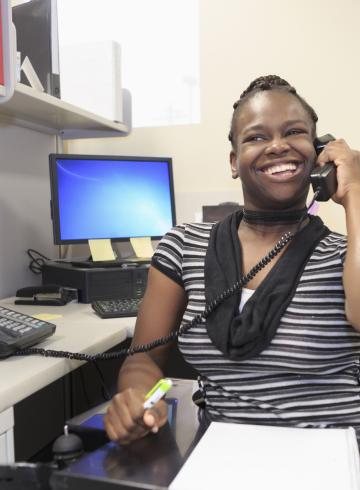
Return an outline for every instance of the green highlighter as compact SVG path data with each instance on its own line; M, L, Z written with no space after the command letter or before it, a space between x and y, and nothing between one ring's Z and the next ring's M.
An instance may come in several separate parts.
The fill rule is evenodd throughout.
M154 386L146 395L144 405L144 410L149 409L153 406L166 395L166 394L171 388L173 384L171 380L167 378L163 378L158 381Z

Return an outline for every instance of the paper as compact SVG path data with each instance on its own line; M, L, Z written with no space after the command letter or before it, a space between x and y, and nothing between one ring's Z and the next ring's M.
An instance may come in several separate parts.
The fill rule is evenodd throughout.
M116 258L114 251L113 251L110 239L97 239L95 240L88 240L89 245L91 253L92 259L94 261L115 260Z
M38 319L40 320L49 321L54 320L60 318L62 318L63 315L59 314L52 314L44 313L40 313L38 314L32 315L33 317Z
M152 256L154 252L151 241L150 237L139 237L137 238L130 238L130 241L135 253L136 257L143 258L152 257Z
M212 423L170 486L171 490L193 490L195 482L201 482L201 487L214 490L235 488L251 490L359 490L360 486L359 453L354 429L305 429L216 423Z
M21 66L21 69L25 75L30 84L32 88L41 92L44 92L45 90L28 56L26 56Z

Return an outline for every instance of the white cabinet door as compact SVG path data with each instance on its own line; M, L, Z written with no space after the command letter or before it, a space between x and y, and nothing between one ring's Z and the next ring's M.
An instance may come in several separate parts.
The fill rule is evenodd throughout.
M14 446L13 429L14 423L13 408L11 407L0 414L0 464L9 463L14 462Z

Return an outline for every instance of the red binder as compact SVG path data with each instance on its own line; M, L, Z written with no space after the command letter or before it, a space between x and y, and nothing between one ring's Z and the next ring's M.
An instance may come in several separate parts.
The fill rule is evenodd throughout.
M2 20L1 3L0 5L0 85L4 85L5 83L4 76L4 72L3 53L3 31Z

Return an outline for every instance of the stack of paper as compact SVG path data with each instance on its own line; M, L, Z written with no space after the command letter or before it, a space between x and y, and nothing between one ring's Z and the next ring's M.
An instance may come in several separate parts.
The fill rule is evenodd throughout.
M192 490L201 484L201 488L211 489L272 490L360 490L359 452L354 429L305 429L218 423L212 423L170 486L171 490Z

